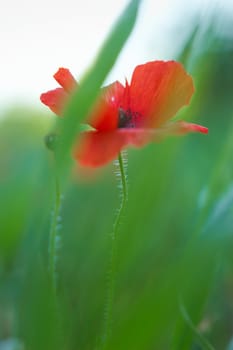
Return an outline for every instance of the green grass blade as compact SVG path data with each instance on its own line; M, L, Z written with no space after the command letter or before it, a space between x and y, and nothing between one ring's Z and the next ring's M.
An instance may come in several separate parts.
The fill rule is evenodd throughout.
M132 0L121 15L109 36L105 42L95 61L85 76L78 90L76 90L70 100L64 113L64 119L58 121L61 137L57 152L59 166L59 170L64 174L68 172L69 152L80 129L80 122L83 121L97 97L99 93L99 90L109 72L113 66L119 54L130 34L135 24L140 1L141 0Z
M214 348L209 342L201 333L193 323L182 301L180 299L180 310L183 318L187 325L190 329L198 342L202 347L203 350L215 350Z

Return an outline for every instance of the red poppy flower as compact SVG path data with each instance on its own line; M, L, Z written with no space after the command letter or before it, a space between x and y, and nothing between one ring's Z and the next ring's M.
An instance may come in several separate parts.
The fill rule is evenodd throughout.
M128 146L141 147L150 142L158 141L168 135L181 135L192 132L208 133L208 129L202 126L182 121L169 121L176 114L181 107L188 105L194 91L192 77L188 75L180 63L173 61L153 61L136 67L133 73L130 85L126 80L125 86L117 81L101 90L100 96L95 106L89 114L86 123L92 126L93 130L82 132L80 136L74 152L75 158L79 161L81 165L93 167L101 166L116 158L120 151ZM71 91L77 86L77 83L67 68L60 68L54 76L54 77L61 87L51 91L41 94L41 101L51 109L56 114L61 115L65 104Z

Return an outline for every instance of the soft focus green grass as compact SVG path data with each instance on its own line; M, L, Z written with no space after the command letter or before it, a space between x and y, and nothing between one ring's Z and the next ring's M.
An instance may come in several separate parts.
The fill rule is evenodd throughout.
M172 349L177 350L196 349L226 349L231 340L233 312L232 307L233 281L232 247L233 243L233 136L233 48L228 40L217 38L212 31L208 36L212 41L207 50L199 50L199 55L191 60L195 46L188 44L180 58L191 70L196 86L196 93L191 105L182 113L182 117L209 126L209 135L190 135L183 138L170 138L159 144L153 144L139 150L128 150L129 201L120 228L117 278L113 312L114 318L111 341L108 348L112 350ZM77 174L73 163L69 169L63 195L60 233L62 241L57 267L59 305L56 309L48 278L48 237L54 198L54 164L52 154L44 147L43 138L51 129L51 115L46 118L36 111L15 109L1 121L0 158L0 339L18 338L27 349L37 350L55 349L84 350L95 349L100 339L103 322L106 291L106 275L110 246L110 235L119 203L119 196L113 166L109 166L98 176L86 182Z

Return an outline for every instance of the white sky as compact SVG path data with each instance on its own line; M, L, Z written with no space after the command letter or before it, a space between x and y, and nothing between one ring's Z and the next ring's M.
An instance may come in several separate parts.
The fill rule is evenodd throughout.
M0 75L1 79L0 88L0 108L17 103L27 103L40 108L39 94L42 92L57 86L51 75L61 66L68 67L77 78L81 76L93 59L112 25L127 3L127 0L62 0L0 0ZM130 74L136 65L150 60L171 58L180 42L189 32L185 29L195 13L204 13L207 8L213 7L217 0L143 0L136 28L121 55L115 68L109 77L109 81L116 79L123 79ZM221 4L233 4L233 0L222 0Z

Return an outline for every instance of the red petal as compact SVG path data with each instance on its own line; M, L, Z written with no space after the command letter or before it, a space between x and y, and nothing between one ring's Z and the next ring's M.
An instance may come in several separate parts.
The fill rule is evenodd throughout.
M118 110L122 100L125 90L122 84L117 81L103 89L101 95L98 100L96 104L92 110L88 119L88 123L95 128L100 131L106 131L115 130L118 125Z
M68 96L64 89L62 88L58 88L53 90L52 90L45 93L42 93L40 97L41 102L43 103L51 109L55 114L60 115L61 115L64 107L64 105L68 97Z
M120 151L124 148L130 145L137 147L141 147L153 139L154 137L155 130L145 129L118 129L114 131L103 132L97 131L91 131L82 133L77 145L75 149L74 156L79 162L82 166L94 167L98 167L106 164L114 159L116 159Z
M58 83L59 83L61 87L63 87L66 92L71 92L77 87L77 83L75 79L71 73L67 68L59 68L57 72L53 76Z
M200 125L186 122L182 121L179 121L175 122L168 123L162 128L161 129L168 134L179 135L184 135L188 133L198 132L199 133L208 134L208 128L205 127Z
M91 167L97 167L102 166L116 158L121 150L129 146L138 147L142 147L150 142L158 142L170 135L181 135L192 132L208 133L208 129L200 125L183 122L175 122L167 124L163 128L151 129L147 128L143 129L137 128L128 128L105 132L97 131L91 131L82 133L74 152L74 156L82 166Z
M144 124L148 127L157 127L175 115L182 106L189 104L192 95L194 91L193 82L191 76L188 75L180 63L173 61L154 61L136 67L133 74L130 89L130 98L131 110L141 113L144 120Z
M85 132L81 135L74 153L75 158L77 159L82 166L94 167L98 167L103 165L107 163L116 158L122 148L124 144L124 138L118 135L117 131L102 132L98 131L88 131L90 132Z

